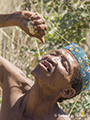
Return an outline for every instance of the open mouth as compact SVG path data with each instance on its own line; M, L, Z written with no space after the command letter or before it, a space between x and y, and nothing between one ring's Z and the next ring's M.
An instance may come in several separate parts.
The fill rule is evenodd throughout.
M48 61L44 60L45 61L41 61L41 63L45 69L49 72L51 72L51 68L52 66Z

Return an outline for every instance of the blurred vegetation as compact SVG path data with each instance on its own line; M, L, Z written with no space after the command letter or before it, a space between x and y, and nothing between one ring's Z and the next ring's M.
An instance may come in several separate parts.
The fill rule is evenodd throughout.
M7 4L7 0L0 1L2 1L0 6L0 13L8 13L13 12L19 10L29 10L34 12L38 12L43 15L46 20L46 22L48 26L47 34L45 36L45 42L44 46L39 40L30 37L24 33L21 29L17 27L13 27L1 28L0 31L0 55L1 55L23 70L23 72L31 79L35 79L30 75L31 71L39 61L43 55L44 55L55 49L57 49L70 43L74 42L80 45L87 55L90 62L90 59L90 31L90 1L88 0L19 0L21 1L15 0L9 0ZM78 97L74 98L70 100L64 101L65 102L59 104L62 109L68 114L71 113L71 119L78 120L90 120L90 90L84 92ZM78 99L77 103L74 105L74 104L77 99ZM1 99L0 97L0 101L1 103ZM74 108L73 109L73 104L74 106Z

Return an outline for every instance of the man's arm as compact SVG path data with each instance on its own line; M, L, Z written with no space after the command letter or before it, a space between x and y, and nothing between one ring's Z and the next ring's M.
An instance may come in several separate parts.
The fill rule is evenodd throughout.
M2 27L15 26L16 24L15 17L14 13L9 13L11 14L0 14L0 27Z
M27 11L20 11L16 12L7 14L0 14L0 27L16 26L17 26L19 27L30 36L35 37L41 40L42 43L44 43L44 38L43 36L47 33L45 32L47 29L47 25L45 24L45 20L42 15L41 15L38 13L31 12ZM31 34L29 29L28 29L27 25L30 20L33 22L31 24L33 25L34 33L33 35Z
M26 77L24 73L18 68L7 60L0 56L0 84L2 88L4 84L5 86L6 84L10 87L11 87L15 84L19 85L17 84L22 83L26 82L25 79L26 81ZM10 78L13 79L17 80L15 81L11 81Z
M16 12L7 14L0 14L0 27L14 26L18 26L19 27L25 32L29 35L33 37L35 37L41 40L42 42L43 43L44 43L44 39L43 35L44 36L46 32L45 32L47 28L47 25L45 24L45 20L42 15L38 14L40 13L35 13L27 11L20 11ZM6 60L4 58L0 57L0 86L4 86L2 85L3 81L2 83L3 79L2 76L5 71L2 73L3 68L2 70L3 67L4 69L7 65L8 64L12 64L10 63ZM31 20L33 22L31 23L33 27L35 34L32 35L30 32L30 30L27 25L29 24L27 23ZM9 65L8 67L8 71L10 69L12 65ZM5 61L7 62L4 62Z
M43 44L44 42L44 37L43 37L45 34L46 28L47 30L47 24L46 26L45 21L43 17L43 16L38 13L35 13L27 11L20 11L16 12L7 14L0 14L0 27L14 26L18 26L19 27L25 32L29 35L33 37L35 37L41 40L42 42ZM5 67L9 64L7 71L8 70L11 68L11 65L12 67L11 63L10 63L6 60L4 58L0 57L0 86L3 86L3 79L2 75L3 75L5 71L2 72L3 68L7 68ZM33 27L35 34L32 35L30 32L29 27L28 29L27 25L30 20L33 22L31 23Z
M2 99L1 114L0 120L2 119L5 120L9 119L7 117L11 109L20 98L20 102L18 102L21 103L22 99L21 97L30 89L33 84L33 81L32 81L26 77L24 73L18 68L8 61L2 57L0 55L0 83L2 87L3 91ZM17 111L19 106L20 108L20 104L17 107L16 105L16 109Z

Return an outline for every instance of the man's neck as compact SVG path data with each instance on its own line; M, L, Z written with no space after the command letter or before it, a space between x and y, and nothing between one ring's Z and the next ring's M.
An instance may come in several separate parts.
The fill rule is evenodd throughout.
M30 116L30 117L35 119L36 118L41 118L47 115L48 114L49 114L55 110L56 104L55 105L57 98L56 92L55 95L53 92L51 95L51 91L48 90L48 88L42 87L44 86L40 83L36 82L32 88L27 94L25 100L26 105L25 109L24 113L25 111L25 116Z

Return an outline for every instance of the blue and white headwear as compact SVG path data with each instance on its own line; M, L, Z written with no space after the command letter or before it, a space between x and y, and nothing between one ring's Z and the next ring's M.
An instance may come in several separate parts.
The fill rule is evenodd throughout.
M83 82L82 91L90 89L90 72L89 63L87 57L84 52L79 45L78 45L74 43L71 44L61 48L66 49L68 49L74 56L77 60L79 64L81 70L82 78Z

